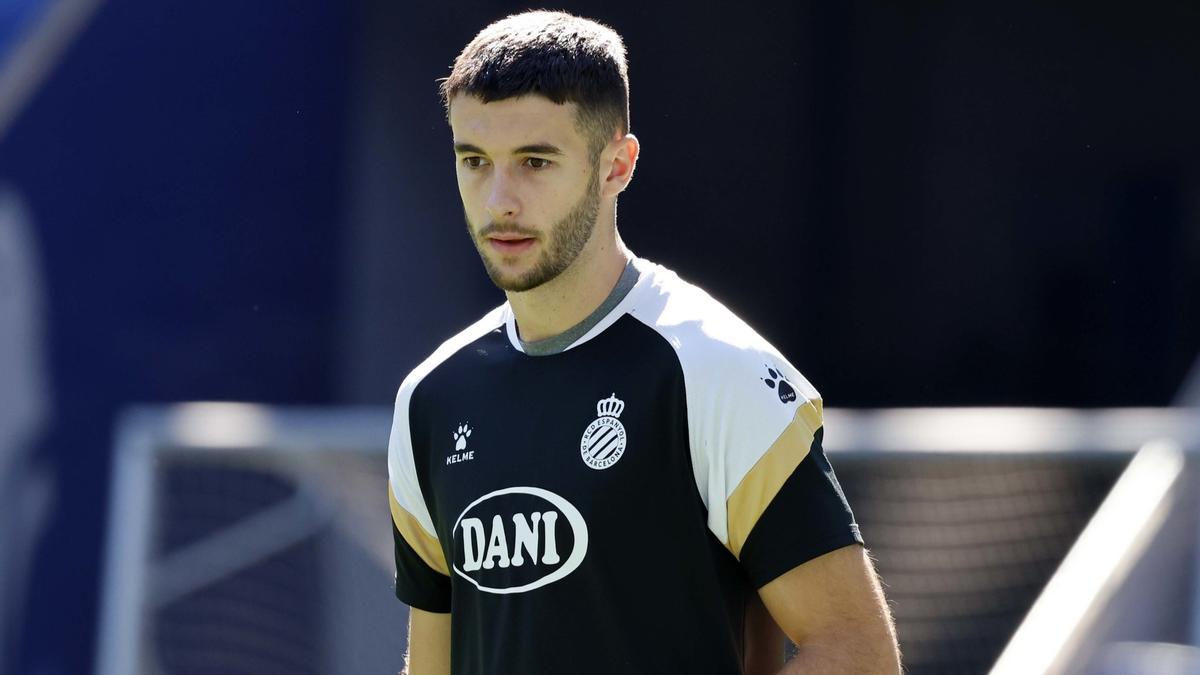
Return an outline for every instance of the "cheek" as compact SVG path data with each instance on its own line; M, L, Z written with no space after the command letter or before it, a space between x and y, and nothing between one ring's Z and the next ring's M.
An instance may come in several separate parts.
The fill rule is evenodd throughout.
M461 196L466 198L469 193L473 181L471 181L471 176L461 170L457 170L455 175L456 177L456 182Z
M547 212L556 212L562 209L563 205L569 203L578 189L572 180L567 180L568 176L545 177L540 180L533 182L530 188L537 196L537 206Z
M469 211L476 208L479 208L482 203L482 181L476 177L459 173L457 183L460 198L464 206Z

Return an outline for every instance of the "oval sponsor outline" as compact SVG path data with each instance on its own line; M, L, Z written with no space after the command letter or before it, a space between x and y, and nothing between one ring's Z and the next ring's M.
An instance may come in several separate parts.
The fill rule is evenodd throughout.
M477 505L494 497L509 494L527 494L541 498L555 506L571 526L575 541L571 554L556 571L527 584L509 588L496 588L482 585L459 569L456 560L451 567L458 575L471 583L481 591L496 594L506 594L519 593L537 589L564 578L578 568L586 554L588 543L588 531L586 523L582 515L569 501L557 494L541 488L522 486L515 486L494 491L481 496L464 508L457 519L451 531L452 538L459 531L462 518Z

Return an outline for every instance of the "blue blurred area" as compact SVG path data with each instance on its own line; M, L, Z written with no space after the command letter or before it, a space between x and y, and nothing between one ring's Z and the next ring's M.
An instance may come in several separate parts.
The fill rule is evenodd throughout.
M728 304L790 356L835 406L975 405L1158 406L1171 400L1200 347L1200 88L1190 86L1200 63L1195 2L1164 2L1133 12L1113 4L1074 10L1032 2L988 6L885 2L799 4L770 0L742 7L569 0L554 5L608 22L624 35L630 52L632 122L643 147L636 180L621 200L621 233L637 254L668 264ZM229 3L129 0L101 3L0 137L0 185L20 198L29 216L44 284L53 416L37 456L59 485L51 530L42 538L25 628L21 675L89 672L115 413L135 402L217 399L283 403L389 403L402 375L439 342L502 298L488 283L463 232L445 122L433 82L481 26L524 5L488 0L419 5L379 0ZM8 53L55 5L47 0L0 0L0 56Z
M37 19L45 14L54 3L54 0L5 0L0 6L0 64L2 64L23 35L27 33L31 25L35 24Z
M40 552L26 632L25 668L39 672L83 673L90 669L98 558L106 506L112 417L127 402L214 398L319 404L328 400L335 315L332 280L338 268L338 236L350 6L336 1L233 3L215 11L207 4L134 0L104 4L0 142L0 180L11 184L26 200L44 258L53 389L53 425L42 452L56 468L62 489L51 532ZM27 16L45 2L5 6L3 17Z

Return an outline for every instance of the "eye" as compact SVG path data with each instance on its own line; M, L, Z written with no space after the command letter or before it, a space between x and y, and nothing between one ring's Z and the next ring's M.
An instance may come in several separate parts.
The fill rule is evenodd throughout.
M486 164L486 160L479 156L467 156L461 160L466 167L473 169L479 168Z
M541 158L531 157L526 160L526 162L532 169L543 169L551 164L550 160Z

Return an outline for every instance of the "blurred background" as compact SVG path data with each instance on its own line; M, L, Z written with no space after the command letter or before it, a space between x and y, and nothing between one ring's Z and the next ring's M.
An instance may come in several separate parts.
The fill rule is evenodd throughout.
M621 201L619 228L635 253L672 267L738 312L786 354L836 407L984 406L1152 407L1200 402L1200 6L1194 2L1102 3L785 2L661 4L607 0L552 5L608 23L624 36L630 55L632 126L643 146L636 179ZM0 668L39 675L92 672L116 419L130 404L214 400L314 406L389 406L405 373L445 338L500 301L464 233L448 132L434 82L484 24L530 5L502 2L395 3L382 0L220 3L135 0L0 0L0 630Z

